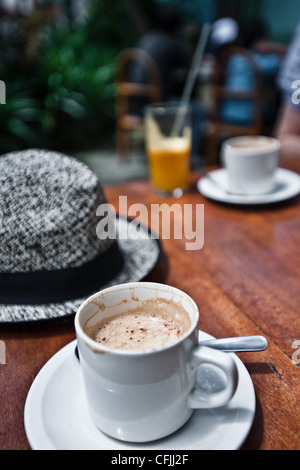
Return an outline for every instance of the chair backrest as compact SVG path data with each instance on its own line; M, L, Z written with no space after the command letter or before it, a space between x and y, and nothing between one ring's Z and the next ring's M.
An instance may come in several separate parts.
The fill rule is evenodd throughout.
M254 110L251 121L247 127L252 127L254 132L259 133L262 125L263 91L263 81L262 74L251 53L240 47L232 47L222 54L218 62L216 68L216 73L213 97L214 95L214 104L212 112L214 121L220 121L222 103L224 100L239 101L237 100L251 102ZM241 56L251 72L252 80L251 89L235 89L226 85L226 73L228 70L228 66L233 57Z
M155 62L147 53L140 49L136 48L131 49L126 49L120 53L117 59L116 95L117 101L117 105L121 114L128 114L129 110L129 97L140 97L147 98L150 103L161 101L161 82L159 70ZM143 70L147 79L147 83L133 83L129 81L128 76L130 67L133 63L137 63Z

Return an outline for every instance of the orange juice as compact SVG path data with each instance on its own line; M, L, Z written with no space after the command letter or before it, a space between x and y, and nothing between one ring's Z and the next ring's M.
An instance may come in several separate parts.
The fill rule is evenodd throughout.
M171 194L181 194L175 190L185 191L189 185L190 156L191 150L191 121L189 111L183 110L177 106L159 105L148 106L146 114L146 143L152 183L155 189L162 193Z
M171 192L178 188L183 190L188 188L189 184L190 154L190 142L183 138L169 138L154 146L148 145L148 155L150 166L152 184L157 189L164 192Z

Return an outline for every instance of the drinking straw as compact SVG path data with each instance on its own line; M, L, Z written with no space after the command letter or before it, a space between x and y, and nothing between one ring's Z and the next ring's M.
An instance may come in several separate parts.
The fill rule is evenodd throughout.
M210 23L205 23L202 30L197 46L193 59L192 63L183 92L175 119L175 120L171 135L174 137L178 136L185 114L187 111L190 98L195 81L197 77L198 71L202 61L211 29Z

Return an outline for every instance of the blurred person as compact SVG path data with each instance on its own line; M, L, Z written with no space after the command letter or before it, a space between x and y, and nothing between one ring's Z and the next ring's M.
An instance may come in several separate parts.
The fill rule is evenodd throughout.
M161 82L161 91L162 101L167 101L181 94L184 81L182 77L184 77L189 66L188 53L184 48L183 42L178 37L178 32L181 25L181 18L179 12L172 8L168 8L161 11L158 18L158 23L157 27L141 36L135 47L144 51L153 59L157 66L160 74ZM131 65L129 72L129 82L143 84L147 83L147 77L143 68L136 62ZM139 100L135 100L136 106L132 106L132 111L137 114L142 115L143 111L144 102L139 102Z
M243 25L239 27L239 33L237 33L236 45L245 49L250 53L260 72L263 80L264 86L263 118L264 124L273 124L273 120L277 110L277 101L275 84L277 75L280 69L283 54L285 53L285 48L279 44L269 41L267 28L263 21L258 18L253 18ZM235 53L230 59L227 65L225 84L226 87L236 90L252 90L255 86L255 77L246 57ZM221 116L222 122L241 125L248 125L253 121L252 117L254 113L253 103L246 100L229 100L224 100L221 111Z
M158 27L148 32L140 38L135 47L144 51L153 59L157 66L160 74L161 84L161 100L164 102L178 102L182 95L185 83L191 63L191 54L184 40L181 40L178 34L182 25L182 16L178 10L172 7L168 7L161 10L159 14L158 23ZM192 99L190 103L192 119L192 154L196 160L203 146L207 113L206 108L196 101ZM129 70L129 75L128 80L132 83L147 83L147 78L143 69L138 63L133 63ZM144 114L144 108L148 101L141 97L130 97L130 114L141 116Z
M278 84L282 94L282 105L274 134L281 142L281 154L286 157L300 157L300 80L300 23L299 23L280 72L278 80Z

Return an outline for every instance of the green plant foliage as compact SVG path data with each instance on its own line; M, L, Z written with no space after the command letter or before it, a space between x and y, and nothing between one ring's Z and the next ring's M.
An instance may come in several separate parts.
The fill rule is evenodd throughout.
M0 152L3 153L10 151L17 150L26 146L39 146L41 142L38 135L33 125L37 125L41 117L41 113L37 101L33 99L23 91L16 91L8 94L7 99L7 105L0 105Z
M86 42L86 38L81 30L67 35L63 34L48 44L37 66L37 75L39 79L37 85L40 102L43 112L42 125L44 133L49 136L58 138L65 146L69 141L71 146L86 143L88 139L95 142L101 137L101 131L104 135L113 128L114 116L114 78L115 72L114 55L107 50L101 52L96 45Z
M57 26L57 13L51 17L52 12L39 7L27 19L21 18L14 31L18 31L13 42L1 44L3 49L10 47L10 52L2 63L0 69L0 78L5 81L7 89L7 105L0 105L0 149L2 153L27 146L39 146L64 150L80 150L103 145L109 138L113 138L115 113L115 59L120 50L133 44L136 39L132 25L126 9L126 2L114 2L110 0L95 0L90 3L89 15L81 23L72 19L63 26Z

